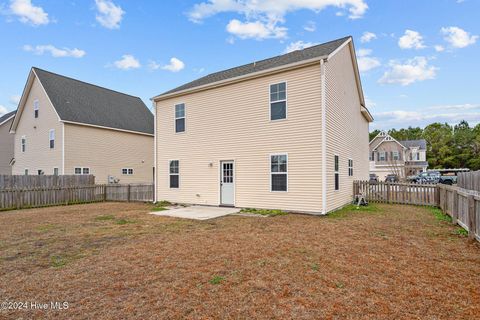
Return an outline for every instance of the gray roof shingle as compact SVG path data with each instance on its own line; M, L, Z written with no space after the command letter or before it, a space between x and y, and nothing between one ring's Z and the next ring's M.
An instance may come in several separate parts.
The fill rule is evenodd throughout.
M282 55L229 69L213 73L185 84L163 93L160 96L201 86L245 75L278 67L306 60L327 56L333 52L352 36L348 36L336 40L313 46L300 50L295 51Z
M408 148L417 147L419 147L419 149L426 150L426 140L422 139L418 139L420 140L407 140L399 141L402 145Z
M0 117L0 124L1 124L16 113L16 111L12 111L8 113L7 113Z
M33 69L38 77L58 114L61 120L93 125L150 134L154 134L154 122L153 115L140 98L129 95L70 78L34 67Z

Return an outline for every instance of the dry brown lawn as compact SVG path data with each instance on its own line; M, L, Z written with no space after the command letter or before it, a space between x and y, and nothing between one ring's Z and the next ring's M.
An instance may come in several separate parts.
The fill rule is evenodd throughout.
M258 217L230 216L205 222L192 221L148 215L151 206L144 204L104 203L4 212L0 213L0 301L22 301L43 303L52 301L69 302L69 308L63 311L41 310L0 311L0 318L49 319L361 319L478 319L480 315L480 245L469 241L452 225L435 217L430 209L411 206L378 205L369 211L344 210L329 217L317 217L293 214L266 218Z

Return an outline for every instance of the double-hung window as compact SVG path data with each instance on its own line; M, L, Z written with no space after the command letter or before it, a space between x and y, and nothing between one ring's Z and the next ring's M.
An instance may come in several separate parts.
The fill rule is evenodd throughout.
M39 102L38 100L34 100L33 104L34 114L34 118L38 118L39 114Z
M175 105L175 132L177 133L184 132L185 130L185 104L181 103L183 104L179 104Z
M52 128L49 132L49 145L50 149L54 149L55 147L55 130L53 129Z
M335 178L334 184L335 190L339 190L339 157L338 155L334 155L334 180Z
M179 160L171 160L169 163L169 182L170 188L179 188Z
M400 160L400 155L398 151L392 151L392 155L390 156L392 156L392 160Z
M349 176L353 176L353 161L352 159L348 159L348 174Z
M279 120L287 118L287 111L286 88L286 82L280 82L282 83L274 84L270 85L270 120Z
M381 151L378 153L378 157L379 161L386 161L386 153L385 151Z
M286 154L280 154L276 155L271 155L271 191L288 191L288 158Z
M21 139L21 151L24 152L26 151L26 136L22 136Z

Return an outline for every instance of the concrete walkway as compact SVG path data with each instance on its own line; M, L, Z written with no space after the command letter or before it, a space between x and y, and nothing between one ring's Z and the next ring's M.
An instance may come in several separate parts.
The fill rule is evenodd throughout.
M199 220L206 220L216 218L230 214L239 212L241 210L237 208L224 207L202 206L189 206L191 207L177 208L171 209L163 211L155 212L151 212L150 214L161 216L168 216L172 217Z

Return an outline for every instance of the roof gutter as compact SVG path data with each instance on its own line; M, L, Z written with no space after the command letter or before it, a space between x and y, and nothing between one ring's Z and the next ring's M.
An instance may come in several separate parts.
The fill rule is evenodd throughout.
M327 58L327 56L322 56L314 58L293 63L277 67L255 72L240 76L218 81L203 85L167 94L157 95L149 100L156 102L183 95L188 93L192 93L205 90L222 86L229 84L259 77L289 70L320 63L320 61Z

